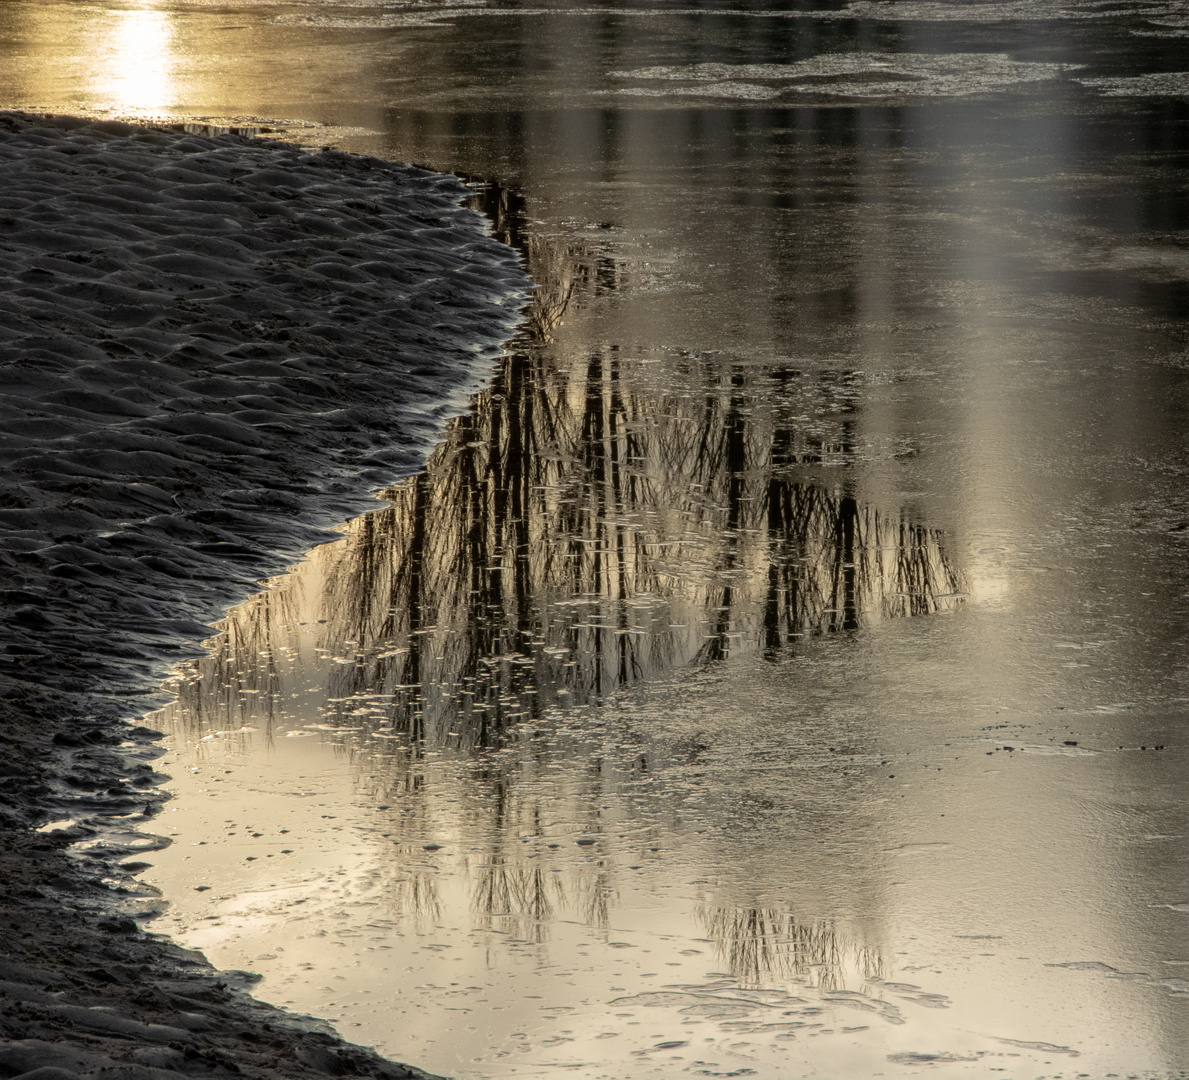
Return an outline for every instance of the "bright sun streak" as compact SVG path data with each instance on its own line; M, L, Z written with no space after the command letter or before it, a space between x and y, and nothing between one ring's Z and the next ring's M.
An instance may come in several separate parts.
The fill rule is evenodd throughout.
M172 21L168 14L150 10L120 12L101 53L95 88L98 94L109 107L120 110L155 111L172 104L174 66Z

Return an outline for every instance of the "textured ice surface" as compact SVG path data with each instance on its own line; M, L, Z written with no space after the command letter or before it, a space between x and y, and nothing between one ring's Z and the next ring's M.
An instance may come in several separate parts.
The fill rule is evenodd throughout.
M669 88L629 87L620 91L627 94L663 96L667 94L770 98L789 92L865 98L904 97L955 97L984 93L1059 78L1068 66L1015 61L1005 54L956 53L946 54L849 52L824 54L791 64L740 64L702 63L684 67L660 66L612 72L611 77L625 80L679 82L694 84Z

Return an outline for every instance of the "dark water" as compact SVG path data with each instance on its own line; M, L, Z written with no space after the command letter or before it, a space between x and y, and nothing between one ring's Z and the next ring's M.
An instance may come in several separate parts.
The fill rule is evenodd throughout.
M862 3L825 10L631 5L598 8L246 3L15 3L0 8L0 103L281 127L301 137L501 181L478 192L540 286L528 329L427 469L295 574L236 610L209 658L184 675L173 710L176 842L152 871L176 899L172 927L221 962L263 971L262 995L337 1018L344 1032L457 1076L915 1075L1164 1075L1189 1067L1186 817L1186 376L1188 21L1182 4Z

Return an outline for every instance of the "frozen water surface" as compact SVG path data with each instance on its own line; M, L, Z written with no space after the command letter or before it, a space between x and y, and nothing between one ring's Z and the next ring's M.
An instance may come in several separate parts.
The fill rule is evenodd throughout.
M1185 19L1180 3L862 3L799 7L208 3L8 2L0 11L0 99L7 105L273 128L293 137L501 181L476 192L540 284L527 330L425 471L300 568L232 612L209 657L178 675L179 703L162 714L177 797L163 819L175 840L146 873L174 902L158 924L226 965L261 971L261 995L333 1018L346 1035L454 1076L1172 1076L1189 1067L1187 776L1186 222Z

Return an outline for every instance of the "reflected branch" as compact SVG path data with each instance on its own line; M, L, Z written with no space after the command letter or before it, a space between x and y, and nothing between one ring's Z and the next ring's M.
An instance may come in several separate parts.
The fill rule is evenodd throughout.
M839 990L846 986L848 972L856 969L862 979L885 978L885 964L877 949L844 938L831 920L817 919L804 924L788 911L769 907L706 906L698 910L697 917L731 975L745 985L761 986L776 981L801 980L823 990Z

